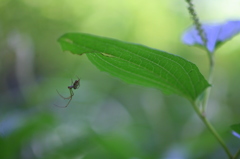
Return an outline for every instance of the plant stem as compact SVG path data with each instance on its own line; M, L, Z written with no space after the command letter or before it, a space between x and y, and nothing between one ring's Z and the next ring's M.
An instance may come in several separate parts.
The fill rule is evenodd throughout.
M240 148L234 156L233 159L237 159L240 155Z
M205 34L203 27L202 29L202 24L201 24L193 5L192 0L185 0L188 5L188 9L189 13L192 17L193 22L195 26L199 36L201 39L203 43L202 45L205 46L205 49L208 54L210 65L208 81L211 85L212 81L212 77L214 65L214 60L213 53L210 52L207 48L207 39L206 32ZM202 114L205 114L205 112L209 96L211 88L211 87L204 92L203 97L204 95L202 102Z
M209 70L208 81L211 85L213 79L213 75L214 63L214 54L208 51L207 47L206 50L207 54L208 52L209 62ZM202 114L205 114L206 109L208 100L209 98L210 93L211 89L211 87L209 87L204 93L204 97L202 103Z
M214 137L215 135L215 137L221 145L225 151L229 158L230 159L232 159L232 157L231 153L224 142L220 136L211 124L207 119L205 116L205 115L202 114L195 102L193 102L192 105L195 111L206 126L213 135Z
M229 158L229 159L233 159L233 157L230 152L226 145L220 136L214 128L207 119L205 115L205 111L207 106L207 104L211 89L211 87L206 90L205 91L203 95L204 95L202 102L200 103L202 107L202 109L200 112L199 106L195 103L197 102L193 102L192 105L195 111L206 126L209 130L215 137L221 145L227 154ZM209 58L209 72L208 81L211 85L212 81L214 64L214 54L208 50L207 45L207 37L203 29L198 17L196 13L193 5L192 0L185 0L188 4L188 10L190 14L192 17L194 24L202 41ZM236 154L234 158L235 159L240 155L240 149Z

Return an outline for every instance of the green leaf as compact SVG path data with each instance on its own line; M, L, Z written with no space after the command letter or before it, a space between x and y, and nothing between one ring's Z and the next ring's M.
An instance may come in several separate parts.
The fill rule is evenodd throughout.
M231 125L231 129L237 133L240 134L240 124L233 124L235 125Z
M61 46L64 51L69 51L72 53L81 55L85 53L91 62L97 66L100 70L104 71L129 83L157 88L167 94L177 94L185 97L192 101L194 101L209 85L197 68L196 65L178 56L154 49L141 45L124 42L117 40L80 33L68 33L60 37L58 41L60 42Z

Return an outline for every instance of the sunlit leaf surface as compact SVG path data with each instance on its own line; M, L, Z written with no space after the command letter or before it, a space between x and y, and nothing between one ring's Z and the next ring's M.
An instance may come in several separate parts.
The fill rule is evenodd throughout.
M69 33L62 36L59 40L63 50L72 52L74 54L78 54L80 55L86 53L90 61L94 64L101 70L109 73L129 83L137 84L157 88L168 94L177 94L185 97L192 101L196 99L203 91L209 85L197 68L196 65L178 56L144 46L120 41L112 39L95 36L87 34L73 33Z
M226 41L230 39L236 35L240 32L240 21L230 21L220 24L203 24L202 27L205 32L207 39L207 48L210 52L214 52L218 47ZM183 35L182 40L185 44L190 45L198 45L202 46L204 45L203 42L198 34L197 30L196 29L194 25L193 27L189 28Z

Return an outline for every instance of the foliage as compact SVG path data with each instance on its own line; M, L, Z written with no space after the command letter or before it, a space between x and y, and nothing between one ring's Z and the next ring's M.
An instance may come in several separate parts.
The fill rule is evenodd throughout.
M0 159L36 159L43 158L47 159L72 158L94 159L98 158L111 159L115 158L166 159L176 158L181 159L224 158L225 153L209 132L193 113L189 102L180 96L183 96L193 102L197 95L190 97L175 90L179 95L164 95L158 89L154 89L155 85L144 87L137 85L130 85L99 71L87 58L96 53L88 53L82 56L63 53L56 40L65 32L76 32L89 33L126 41L143 44L160 53L175 53L170 55L196 67L208 80L208 62L201 50L190 48L182 44L179 38L189 23L189 16L186 16L185 3L178 1L147 1L131 0L99 1L91 0L87 1L63 0L42 1L20 0L2 0L0 4L0 41L0 78L0 141ZM239 139L231 134L229 126L239 120L239 96L240 91L239 82L239 40L237 36L229 43L218 49L217 64L214 68L214 83L207 81L212 85L205 90L212 89L208 104L210 108L204 113L211 121L232 154L239 146ZM200 1L196 4L202 3L209 6L202 13L210 20L212 15L217 19L226 19L226 17L237 17L238 5L232 5L230 13L225 5L218 5L219 1L208 3ZM56 91L65 96L70 95L67 87L71 85L71 79L76 81L76 76L81 78L80 88L74 91L73 99L67 108L61 109L53 105L65 105L68 101L61 98ZM109 60L114 58L106 53L97 53L101 57ZM204 104L200 102L206 95L204 91L198 99L198 104ZM208 10L211 6L215 14ZM223 25L229 22L225 22L217 25ZM128 83L133 83L128 78Z
M213 135L214 135L225 151L230 159L238 157L238 153L233 157L231 153L220 136L205 116L205 108L207 104L207 100L209 95L209 90L203 92L209 85L201 74L196 66L184 59L162 51L156 50L140 45L123 42L112 39L100 37L92 35L80 33L67 33L58 40L60 43L64 51L69 51L72 53L81 55L85 53L91 62L96 65L99 69L130 83L138 84L150 87L158 88L168 94L175 93L184 96L189 99L194 109L200 118ZM188 30L183 37L183 41L189 45L193 45L197 44L206 49L210 59L209 83L211 80L212 70L214 66L213 57L212 53L214 52L215 48L224 43L225 41L239 33L240 29L239 21L227 22L227 25L215 25L214 27L200 24L190 0L186 1L190 4L189 11L194 17L195 28ZM201 93L204 97L200 99L200 104L197 103L197 99ZM240 131L235 126L231 126L236 132ZM200 105L204 106L201 111Z
M62 36L59 41L64 51L69 51L74 54L82 55L85 52L92 63L93 62L100 70L105 71L130 83L143 85L150 87L158 88L165 93L170 94L175 93L184 96L191 101L194 101L209 85L194 64L178 56L161 51L153 49L140 45L128 43L106 38L104 38L86 34L74 33L70 33Z

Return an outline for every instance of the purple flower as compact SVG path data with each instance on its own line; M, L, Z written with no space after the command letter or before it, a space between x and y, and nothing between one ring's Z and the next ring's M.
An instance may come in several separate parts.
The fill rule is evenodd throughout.
M240 138L240 134L236 133L238 132L232 131L232 134L238 138Z
M202 27L205 33L207 40L207 48L210 52L214 52L217 47L218 47L226 41L228 40L239 33L240 31L240 21L229 21L222 24L203 24ZM196 45L204 47L203 45L204 45L202 40L200 36L199 37L198 32L194 26L190 28L183 34L182 39L183 43L187 44L188 45Z

